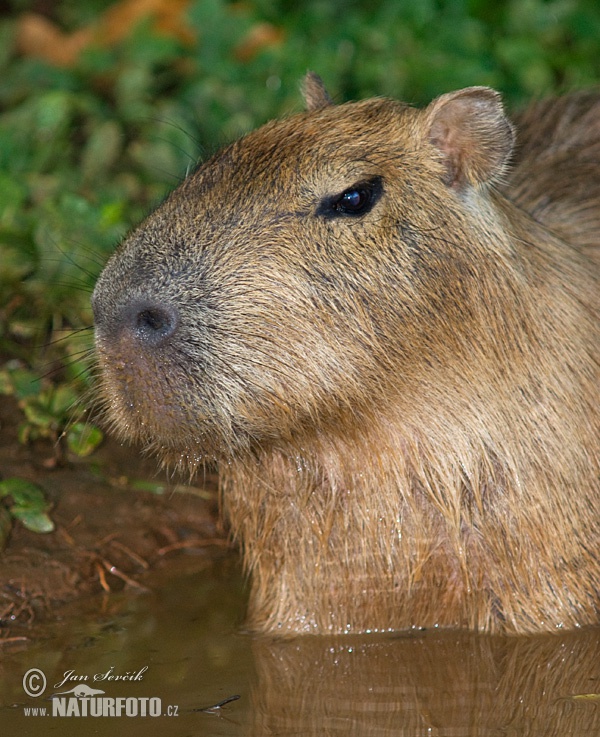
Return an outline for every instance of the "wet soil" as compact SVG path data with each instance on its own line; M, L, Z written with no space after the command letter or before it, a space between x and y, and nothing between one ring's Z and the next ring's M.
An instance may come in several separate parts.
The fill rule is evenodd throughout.
M159 472L155 459L144 458L134 449L121 446L109 440L91 459L70 458L63 467L54 465L55 449L51 442L40 442L28 447L19 444L16 431L21 418L15 402L9 397L0 397L0 478L20 477L39 484L52 504L51 517L56 527L54 532L46 534L32 533L15 521L6 547L0 554L0 653L8 647L20 646L36 638L39 627L57 618L65 603L102 591L143 590L150 571L170 564L175 557L191 555L202 558L208 566L228 553L227 535L218 521L215 476L201 478L201 486L187 487Z

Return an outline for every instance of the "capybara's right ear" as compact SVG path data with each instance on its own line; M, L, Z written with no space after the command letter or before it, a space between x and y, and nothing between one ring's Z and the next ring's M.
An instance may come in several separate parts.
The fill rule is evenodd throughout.
M307 111L312 112L323 108L333 104L333 101L326 89L322 80L317 74L309 71L305 76L302 83L302 93L304 98Z
M444 180L448 186L460 188L466 185L475 185L490 181L502 175L512 150L514 139L513 127L505 115L499 93L488 87L471 87L440 96L431 103L425 111L429 140L441 152L446 169Z

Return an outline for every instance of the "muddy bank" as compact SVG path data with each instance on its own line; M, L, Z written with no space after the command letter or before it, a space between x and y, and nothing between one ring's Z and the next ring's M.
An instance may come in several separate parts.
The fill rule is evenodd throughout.
M64 467L52 468L53 448L50 443L38 443L28 448L17 442L17 429L20 418L16 404L10 397L0 397L0 478L21 477L40 485L53 506L51 516L55 524L55 532L36 535L15 522L7 545L0 555L0 646L5 648L36 637L36 626L61 616L60 605L100 591L114 592L145 587L148 572L184 555L202 556L208 566L229 553L226 534L217 517L216 479L213 475L200 479L196 487L184 487L158 470L156 460L143 458L134 450L109 441L90 459L73 459Z

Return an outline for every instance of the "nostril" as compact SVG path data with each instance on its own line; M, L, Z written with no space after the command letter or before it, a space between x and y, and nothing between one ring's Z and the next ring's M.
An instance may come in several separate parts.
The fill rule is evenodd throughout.
M164 310L160 309L144 309L137 315L137 328L142 331L154 332L158 332L162 333L169 330L171 326L171 320Z
M133 331L137 338L155 345L161 344L170 338L176 330L179 322L178 312L173 306L165 304L152 304L146 303L132 303L125 309L124 321Z
M180 321L179 312L177 308L171 304L158 299L144 298L136 298L122 305L111 303L101 292L95 291L93 305L95 320L96 338L105 342L123 338L154 347L161 345L170 339L177 331Z

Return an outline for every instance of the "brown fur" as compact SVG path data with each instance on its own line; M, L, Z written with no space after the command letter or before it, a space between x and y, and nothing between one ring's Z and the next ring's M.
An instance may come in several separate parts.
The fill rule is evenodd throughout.
M305 82L309 111L264 126L222 151L192 174L122 245L101 275L94 296L103 393L110 417L121 434L154 449L169 463L193 469L206 462L219 461L224 509L252 577L249 623L257 629L282 632L350 632L439 626L525 633L598 622L600 605L598 250L600 219L600 94L583 94L543 103L521 117L512 172L507 174L514 134L495 91L476 87L442 96L422 112L386 98L334 106L315 76ZM360 216L336 211L339 195L367 181L375 204Z

